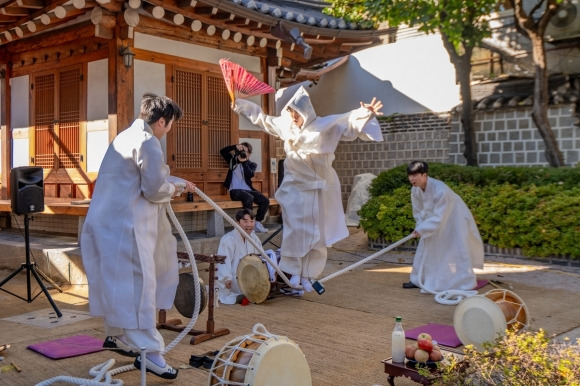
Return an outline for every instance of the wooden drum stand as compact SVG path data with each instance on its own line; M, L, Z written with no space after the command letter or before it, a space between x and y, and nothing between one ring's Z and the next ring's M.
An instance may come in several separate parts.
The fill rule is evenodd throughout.
M212 255L208 256L198 254L194 254L195 259L202 262L209 263L209 274L208 317L206 327L206 331L192 330L188 333L193 336L190 341L191 345L221 336L226 335L230 333L229 329L225 328L215 330L214 318L213 317L214 305L216 270L215 263L223 264L225 260L225 256ZM180 319L174 319L166 320L166 310L159 310L157 329L166 329L178 332L184 331L185 327L181 326L182 323ZM188 254L184 252L177 252L178 259L185 259L189 260Z

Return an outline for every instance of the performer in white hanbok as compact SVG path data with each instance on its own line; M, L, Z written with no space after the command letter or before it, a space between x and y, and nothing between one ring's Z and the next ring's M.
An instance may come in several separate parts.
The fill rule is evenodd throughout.
M148 93L142 97L140 116L129 128L118 134L108 148L99 171L89 210L82 230L81 241L82 258L89 284L89 304L91 315L104 317L106 338L104 346L127 356L136 356L135 366L140 368L143 359L135 354L143 347L147 349L145 364L148 370L161 377L171 379L176 378L178 370L168 365L161 354L165 343L156 328L156 314L158 309L170 309L173 303L178 282L177 243L172 233L164 204L177 194L195 191L195 184L169 175L169 168L166 164L160 140L171 128L174 121L181 118L182 112L179 106L169 98Z
M239 264L242 258L249 254L253 254L260 255L260 251L253 246L236 228L223 236L220 240L217 254L221 256L227 256L223 264L217 264L217 278L216 282L219 295L219 301L224 304L232 304L241 303L244 297L244 295L239 287L236 275ZM261 245L261 242L255 232L255 216L252 210L246 208L236 212L235 219L238 224L257 245ZM275 280L275 268L270 265L270 263L266 262L271 283ZM269 249L265 251L273 263L277 263L275 252Z
M247 100L238 99L234 107L234 111L245 116L255 125L261 128L266 132L283 140L286 157L284 164L284 177L275 197L281 206L283 223L283 235L280 266L281 270L292 275L290 281L292 286L297 287L301 284L307 292L312 290L311 281L320 275L325 265L327 256L327 247L349 235L345 219L338 176L332 166L335 151L339 141L352 141L356 139L379 141L383 140L379 124L375 117L381 114L382 103L374 98L370 104L361 103L361 107L351 112L323 117L317 117L308 94L304 88L300 88L287 104L279 117L265 115L259 106Z
M410 277L410 282L403 284L403 288L415 288L420 287L432 293L436 293L448 290L473 290L477 283L474 268L483 268L484 260L484 253L483 244L477 226L469 209L462 199L443 182L428 176L428 164L423 161L412 161L407 168L408 178L412 185L411 194L413 213L416 223L413 235L420 238L416 252ZM423 264L422 273L420 278L421 264Z

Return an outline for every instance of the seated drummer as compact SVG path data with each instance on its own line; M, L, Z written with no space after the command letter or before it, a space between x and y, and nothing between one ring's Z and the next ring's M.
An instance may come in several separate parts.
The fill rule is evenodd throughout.
M247 255L252 253L260 255L260 253L236 228L221 237L217 255L226 256L224 264L217 264L217 277L216 286L219 290L219 301L224 304L239 304L243 300L244 296L239 287L236 278L236 273L238 265L241 259ZM246 209L242 209L236 212L235 219L236 221L252 239L257 245L261 245L261 241L254 232L255 218L253 211Z

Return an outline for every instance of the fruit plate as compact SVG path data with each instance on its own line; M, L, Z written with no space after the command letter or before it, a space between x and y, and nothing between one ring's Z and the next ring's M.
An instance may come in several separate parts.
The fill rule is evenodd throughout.
M430 368L437 368L437 363L443 361L443 357L441 360L437 361L428 361L424 363L417 362L416 360L406 358L407 362L406 362L408 366L416 367L425 366L426 366Z

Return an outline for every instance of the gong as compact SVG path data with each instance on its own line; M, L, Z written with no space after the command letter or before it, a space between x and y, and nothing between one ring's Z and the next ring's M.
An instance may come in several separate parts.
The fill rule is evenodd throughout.
M186 272L179 274L179 283L178 283L176 296L174 302L175 307L180 314L185 317L192 318L194 313L196 296L194 278L192 273ZM207 298L208 298L207 290L202 279L200 277L199 280L201 293L200 305L199 314L206 308L208 302Z

